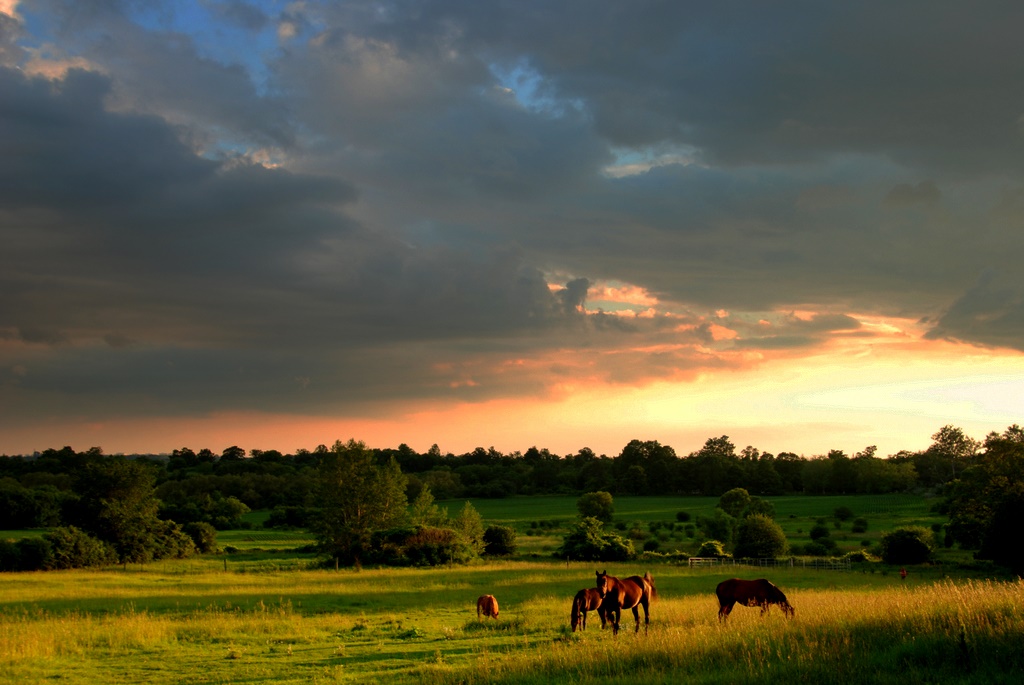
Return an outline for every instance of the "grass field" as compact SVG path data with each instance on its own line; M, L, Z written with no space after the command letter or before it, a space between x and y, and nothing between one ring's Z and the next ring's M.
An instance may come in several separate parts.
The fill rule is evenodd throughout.
M1024 665L1024 583L987 580L948 580L933 568L914 569L906 582L891 574L773 570L772 579L785 589L798 614L790 621L774 610L762 619L756 610L736 608L727 626L719 626L713 589L724 573L669 565L619 565L611 570L623 576L650 569L660 589L648 635L631 633L632 616L624 617L625 632L614 638L594 620L586 634L568 630L569 599L576 589L593 584L592 566L554 562L507 562L449 569L427 569L255 571L245 567L224 571L215 558L186 562L168 562L124 570L7 574L0 590L0 681L15 683L394 683L517 683L786 682L792 681L836 683L1013 682ZM473 609L476 596L493 592L502 604L499 620L478 622Z
M523 554L516 560L451 568L335 570L313 569L312 556L295 550L311 540L306 532L253 529L220 533L219 544L237 550L229 554L104 570L4 574L0 584L0 683L391 683L747 683L1017 683L1024 662L1024 583L947 566L914 566L905 582L882 564L842 572L783 568L747 573L768 576L786 591L798 614L788 621L775 609L762 619L754 609L736 608L727 626L719 625L713 589L719 581L743 570L701 569L657 561L610 565L608 571L621 576L652 571L659 590L648 635L631 633L632 615L624 616L625 632L614 638L593 619L587 633L572 633L568 626L569 601L577 589L594 585L594 565L559 562L545 553L575 516L575 497L472 501L487 523L510 524L520 531ZM907 523L927 525L937 521L927 500L910 496L774 498L778 519L792 539L843 505L869 520L868 537ZM624 498L616 498L616 519L628 527L674 521L679 510L695 516L710 513L716 498ZM476 621L474 599L485 592L498 596L502 613L497 621ZM455 514L462 501L441 503ZM265 514L250 514L257 527Z
M810 543L810 531L819 519L825 519L837 544L838 554L862 548L865 540L871 545L878 543L882 533L903 525L919 525L927 528L945 521L944 517L930 511L935 500L915 495L791 496L765 498L776 507L776 518L791 544ZM521 553L548 556L558 547L566 530L576 517L576 497L550 497L469 500L487 522L512 526L518 531ZM719 499L712 497L619 497L614 498L616 523L623 522L628 530L638 524L640 528L649 528L650 522L675 523L678 512L688 512L693 523L699 515L711 515ZM698 545L682 531L680 523L675 531L667 534L663 528L659 534L663 537L662 551L680 550L693 553ZM836 529L833 513L838 507L847 507L868 521L868 531L853 534L849 520ZM458 513L464 500L438 502L452 514Z

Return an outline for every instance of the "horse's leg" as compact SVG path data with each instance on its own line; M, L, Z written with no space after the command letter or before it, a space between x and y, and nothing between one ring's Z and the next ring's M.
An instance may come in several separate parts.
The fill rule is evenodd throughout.
M726 602L720 604L719 617L720 622L726 620L732 609L735 602Z
M640 625L639 620L639 605L634 605L632 608L632 612L634 616L635 622L635 633L638 633Z
M645 624L645 634L647 634L649 626L649 605L650 603L648 599L645 599L642 604L644 610Z
M580 629L585 631L586 627L587 613L588 613L586 609L583 609L580 613Z
M617 606L609 612L609 619L612 624L613 632L613 636L617 634L619 629L619 625L621 617L621 606Z

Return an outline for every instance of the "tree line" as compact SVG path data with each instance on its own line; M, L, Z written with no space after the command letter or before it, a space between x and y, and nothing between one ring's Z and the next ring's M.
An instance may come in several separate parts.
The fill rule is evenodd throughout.
M951 535L962 544L978 544L989 523L1012 519L1024 495L1013 488L1024 489L1023 431L1017 425L976 442L955 426L943 426L927 449L879 458L873 446L850 456L838 450L808 458L788 452L773 455L749 446L738 451L727 435L708 439L701 449L681 457L669 446L653 441L631 440L616 457L599 456L587 447L563 457L535 447L508 455L483 447L462 455L442 454L436 445L420 454L403 444L395 449L372 448L354 441L284 454L274 450L228 448L218 455L209 450L178 449L168 456L106 456L99 447L76 453L70 446L29 456L0 457L0 529L60 527L68 538L63 546L126 563L182 553L207 544L211 529L240 527L242 516L252 509L273 509L270 525L295 525L317 530L321 553L345 563L356 563L368 552L408 560L408 554L471 555L480 552L485 544L470 511L459 521L432 509L434 500L540 494L697 495L716 496L739 487L756 496L789 494L888 493L927 488L950 492ZM354 491L377 492L366 508L351 513L346 509ZM389 502L390 517L372 517L372 506ZM983 499L973 497L979 489L988 488ZM1007 503L993 493L1010 492ZM84 536L104 544L96 549Z

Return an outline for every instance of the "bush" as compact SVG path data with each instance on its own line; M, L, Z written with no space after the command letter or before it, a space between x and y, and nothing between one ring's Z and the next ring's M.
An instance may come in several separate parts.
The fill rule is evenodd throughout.
M212 524L204 522L191 522L183 526L183 532L191 538L197 551L201 554L214 553L218 552L217 535L217 531Z
M830 537L830 530L826 525L819 523L811 528L809 535L812 540L820 542L824 538Z
M737 532L734 556L738 558L773 558L784 555L788 549L788 542L780 526L772 519L763 515L753 515L744 519L740 524Z
M564 537L562 545L556 553L560 558L587 561L625 561L634 558L636 554L632 541L621 537L617 533L605 532L600 521L592 517L586 517L577 522L573 529Z
M186 534L175 521L163 521L153 530L153 540L152 557L156 559L175 558L186 558L192 556L196 551L196 546L190 536Z
M43 536L50 545L50 556L44 568L58 570L111 565L117 563L116 553L110 545L93 537L73 526L57 528Z
M0 539L0 571L4 572L9 571L15 571L19 569L19 556L17 547L15 541L11 539Z
M680 511L676 513L676 518L677 522L684 523L688 523L691 519L691 514L685 511Z
M576 505L581 518L593 517L604 523L609 523L613 520L614 506L612 495L605 491L592 492L587 493L578 498Z
M827 556L831 552L829 548L819 542L811 542L806 544L801 548L804 555L818 557Z
M734 488L722 494L716 506L734 518L739 517L751 502L751 497L746 489L742 488Z
M713 539L711 540L706 540L699 549L696 556L700 557L715 558L721 558L727 556L722 542Z
M510 556L515 554L517 550L516 532L514 528L506 526L492 525L485 530L483 538L485 545L484 553L489 556Z
M18 570L26 571L41 570L45 569L50 562L52 555L51 544L43 538L23 538L14 543L17 555Z
M854 516L854 512L849 507L845 506L841 506L834 509L834 517L840 521L844 521L848 520Z
M919 526L908 526L883 534L881 540L881 558L888 564L916 564L923 563L929 560L934 549L934 539L930 530Z
M767 500L762 499L758 497L751 497L749 504L742 513L742 517L748 517L756 515L764 516L770 519L774 519L776 515L776 510L774 504Z
M849 552L841 558L846 559L854 563L877 562L881 559L872 555L867 550L860 550L858 551Z
M697 526L701 531L705 539L721 540L725 545L731 542L737 521L720 508L716 507L713 512L712 516L697 516Z
M867 518L859 517L854 520L850 530L854 533L862 533L867 531L868 527L868 523Z
M645 541L643 545L643 551L648 552L655 552L659 550L660 546L660 542L656 539L650 539Z
M419 527L413 535L404 542L404 555L412 565L421 566L435 566L453 563L467 563L476 557L471 545L465 538L452 529L443 528Z

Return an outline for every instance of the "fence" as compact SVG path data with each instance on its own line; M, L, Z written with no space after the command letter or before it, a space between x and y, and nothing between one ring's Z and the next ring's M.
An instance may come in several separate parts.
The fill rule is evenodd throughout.
M754 567L789 568L797 568L817 570L851 570L851 561L846 559L799 558L795 557L783 559L766 558L754 559L741 559L706 557L690 557L688 561L690 568L699 567L741 566Z

